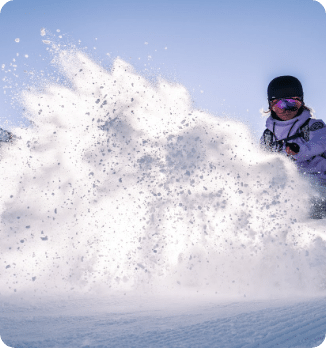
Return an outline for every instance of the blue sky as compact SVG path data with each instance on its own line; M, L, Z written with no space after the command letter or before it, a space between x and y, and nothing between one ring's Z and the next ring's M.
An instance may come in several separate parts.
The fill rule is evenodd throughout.
M87 47L87 52L107 67L118 56L134 65L137 70L151 77L159 75L182 84L189 90L197 107L218 115L228 115L247 123L257 137L263 132L265 121L258 112L261 107L267 108L266 95L267 85L274 77L287 74L296 76L303 84L306 104L314 108L317 117L326 120L326 109L324 101L326 96L326 72L324 64L326 56L326 13L321 4L312 0L214 0L167 0L163 1L143 0L55 0L13 0L4 6L0 14L0 67L5 63L5 68L0 71L0 127L9 128L22 122L22 112L14 97L28 80L24 70L51 70L50 60L40 34L42 26L65 42L76 44L81 40L80 47ZM14 72L11 63L17 66Z

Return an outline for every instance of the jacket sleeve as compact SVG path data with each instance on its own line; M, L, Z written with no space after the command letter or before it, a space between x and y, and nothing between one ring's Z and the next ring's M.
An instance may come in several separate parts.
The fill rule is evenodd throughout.
M300 146L300 150L298 154L294 155L293 158L300 162L301 161L305 161L310 159L315 156L322 155L326 150L326 127L325 123L321 120L313 120L314 122L309 125L310 133L310 141L305 141L302 137L294 141L296 143Z
M269 152L276 151L275 144L273 148L271 145L272 140L272 136L267 136L268 129L265 129L264 133L263 134L260 139L260 147L262 150L269 151ZM269 142L268 140L267 140L267 144L266 142L266 138L267 139L270 139L270 143Z

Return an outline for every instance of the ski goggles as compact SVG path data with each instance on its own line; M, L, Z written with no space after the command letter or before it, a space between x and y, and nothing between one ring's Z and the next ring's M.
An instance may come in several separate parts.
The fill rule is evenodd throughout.
M298 97L294 97L290 98L286 98L272 99L270 102L271 107L278 107L279 109L286 110L296 110L302 103L302 99Z

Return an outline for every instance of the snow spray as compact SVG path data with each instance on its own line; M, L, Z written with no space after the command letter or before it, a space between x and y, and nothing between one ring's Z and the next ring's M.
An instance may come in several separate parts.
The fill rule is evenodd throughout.
M212 115L194 108L189 92L181 85L158 78L154 83L139 74L130 65L117 57L111 69L106 69L82 52L75 50L57 50L55 62L66 79L64 84L44 81L42 88L26 88L21 97L30 126L11 129L17 138L13 144L3 143L0 150L0 198L1 228L0 261L1 295L32 293L52 295L67 293L86 293L109 294L115 291L209 293L219 296L259 296L305 294L310 295L325 291L325 248L323 223L308 220L309 192L307 182L302 179L289 159L280 155L263 153L253 141L249 129L243 123Z

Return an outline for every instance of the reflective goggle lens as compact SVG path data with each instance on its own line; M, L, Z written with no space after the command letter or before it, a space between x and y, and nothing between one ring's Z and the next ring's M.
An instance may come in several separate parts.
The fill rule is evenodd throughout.
M271 100L271 104L272 106L276 106L281 109L286 109L290 110L294 108L299 104L297 103L301 103L301 102L300 98L283 98L281 99L275 99Z

